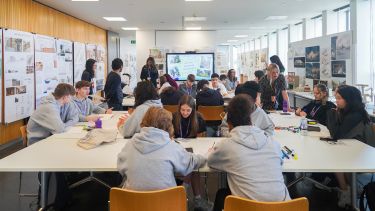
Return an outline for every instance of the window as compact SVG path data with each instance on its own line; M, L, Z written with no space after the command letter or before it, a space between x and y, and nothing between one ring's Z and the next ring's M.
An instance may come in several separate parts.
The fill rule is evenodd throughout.
M336 33L350 30L350 9L349 5L339 8L334 10L334 11L327 13L327 34L332 34Z
M249 41L250 43L250 51L253 51L255 49L254 40Z
M291 26L291 34L290 32L291 39L290 37L291 42L294 42L299 41L303 39L303 29L302 22L296 24Z
M237 70L239 66L238 64L239 60L238 62L238 56L239 52L238 51L238 47L236 46L231 46L232 50L232 56L233 62L232 60L233 64L233 68Z
M317 37L322 36L322 15L315 17L307 20L306 23L306 39L309 39Z
M277 54L277 48L276 44L277 46L276 37L276 32L275 32L270 35L269 44L269 53L268 57L272 57L270 56L275 55Z
M268 46L267 39L267 35L263 36L261 38L261 49L269 47Z
M255 39L255 50L259 50L260 48L260 39L258 38L259 39Z
M287 66L288 58L287 59L288 49L288 30L289 29L285 28L279 31L279 37L278 48L279 50L278 55L281 61L285 67Z

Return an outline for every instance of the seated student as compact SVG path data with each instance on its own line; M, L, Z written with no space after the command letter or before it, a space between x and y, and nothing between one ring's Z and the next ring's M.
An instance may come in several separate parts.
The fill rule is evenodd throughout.
M88 97L89 91L90 91L91 83L86 81L81 81L77 82L75 86L76 90L76 94L72 99L72 101L76 108L78 112L79 116L79 121L81 122L96 121L99 117L99 115L94 115L97 114L111 114L112 110L111 109L107 109L107 110L101 107L94 104Z
M314 100L302 108L298 108L295 113L298 116L303 116L308 118L309 119L313 119L319 122L320 124L325 125L327 124L327 111L331 110L332 108L336 108L336 105L328 100L329 95L328 90L328 88L323 84L317 84L316 86L315 84L313 91L315 100Z
M227 81L227 75L225 74L221 74L219 77L220 82L225 86L227 90L231 90L227 88L229 88L229 86L227 86L226 81L227 83L226 79Z
M71 97L75 95L75 90L73 86L69 84L63 83L58 84L53 93L51 93L47 96L42 98L40 104L37 108L33 113L30 118L27 125L28 146L40 140L47 138L53 134L60 133L64 132L68 127L72 126L77 123L79 118L77 111L74 106L71 102Z
M171 86L167 80L165 76L160 76L159 79L160 87L158 91L159 96L163 91L165 88L170 87L171 87Z
M135 100L134 109L135 109L131 115L126 114L120 118L117 124L119 131L125 138L130 137L139 132L141 128L140 124L145 114L150 107L162 107L161 101L154 86L153 86L152 82L148 81L141 81L143 82L138 82L137 86L135 90Z
M179 86L179 90L185 94L192 96L194 98L196 98L197 90L197 85L195 83L195 75L191 74L189 74L187 78L187 81L182 84Z
M254 104L255 109L251 114L250 116L252 121L252 125L257 127L264 131L267 136L275 135L274 134L274 128L275 128L274 124L270 118L261 107L260 107L255 104L255 106ZM235 93L235 95L244 94L245 94L253 101L258 98L259 89L259 85L254 81L248 81L241 86L237 86ZM221 132L222 136L228 136L229 134L227 119L227 115L226 115L223 120L221 126L220 124Z
M135 134L126 144L118 156L117 167L124 179L123 187L130 190L145 191L159 190L169 188L176 186L175 173L184 176L189 174L195 169L201 167L205 164L206 160L203 156L190 153L185 150L183 146L177 143L172 140L173 135L172 114L160 107L150 107L146 113L141 123L141 128L140 133Z
M219 190L215 200L214 210L222 210L225 197L224 193L259 201L265 201L269 202L290 200L288 190L284 183L284 179L282 173L282 162L280 147L279 143L266 136L262 130L255 126L252 126L251 114L255 109L254 101L253 103L247 95L241 94L235 96L229 103L227 110L227 119L230 132L230 137L217 143L208 155L208 164L211 168L227 172L227 178L230 191Z
M264 75L265 75L263 70L258 70L254 72L255 78L255 80L258 84L260 80L261 80Z
M165 76L168 83L177 90L178 90L179 87L178 86L177 82L168 74L164 74L164 76Z
M163 91L160 95L161 101L163 105L178 105L179 102L181 98L181 97L185 94L178 90L177 90L173 87L168 87L163 90Z
M224 96L228 95L227 89L225 87L220 81L219 79L219 75L217 73L213 73L211 76L211 83L209 85L210 88L214 90L218 90L222 96Z
M228 69L227 78L225 84L226 89L229 91L234 91L238 84L238 79L237 81L236 73L234 69L230 69L229 71Z
M216 106L223 105L224 103L224 101L222 95L216 90L209 88L209 82L206 80L200 80L198 83L197 88L198 92L196 98L196 102L197 108L199 105L206 106Z
M375 138L372 130L372 126L369 117L362 99L360 91L355 87L346 85L342 85L337 88L335 96L336 98L337 109L328 110L327 124L330 134L333 139L356 139L374 147ZM344 173L336 173L336 178L338 181L341 192L339 192L339 197L338 206L343 207L351 202L351 194L350 189L348 186L348 182L345 177Z

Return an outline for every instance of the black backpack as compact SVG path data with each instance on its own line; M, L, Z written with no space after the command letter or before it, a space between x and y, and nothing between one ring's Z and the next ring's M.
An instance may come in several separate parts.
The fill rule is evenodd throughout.
M366 208L366 204L367 204L370 211L375 211L375 182L371 182L364 186L364 187L360 197L360 211L366 211L365 206ZM366 199L367 203L364 202L364 198L366 197Z

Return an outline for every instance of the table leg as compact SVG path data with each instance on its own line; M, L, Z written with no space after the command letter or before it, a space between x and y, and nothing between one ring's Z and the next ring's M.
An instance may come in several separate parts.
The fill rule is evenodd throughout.
M41 204L41 209L42 211L45 207L46 209L47 203L47 172L41 172L41 196L40 200Z
M356 209L357 209L356 203L357 199L357 190L356 177L356 173L354 172L355 173L351 173L351 196L352 200L351 198L352 207Z

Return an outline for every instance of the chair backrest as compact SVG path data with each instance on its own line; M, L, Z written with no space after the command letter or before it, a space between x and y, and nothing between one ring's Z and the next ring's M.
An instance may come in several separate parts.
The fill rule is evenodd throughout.
M178 111L178 105L163 105L163 108L166 110L172 112L170 113L174 113Z
M112 188L110 191L110 211L140 211L138 210L147 211L186 211L186 194L185 190L183 186L178 186L172 188L156 191L133 191L124 189L116 188Z
M20 129L22 139L22 143L23 147L26 147L27 145L27 126L25 125L23 126L21 126Z
M198 113L199 111L202 115L204 120L207 121L220 121L222 120L221 115L224 111L224 106L198 106Z
M224 207L224 211L239 211L237 210L246 211L308 211L309 209L309 204L307 198L303 197L295 199L289 201L275 202L261 202L247 199L231 195L231 196L226 197Z

